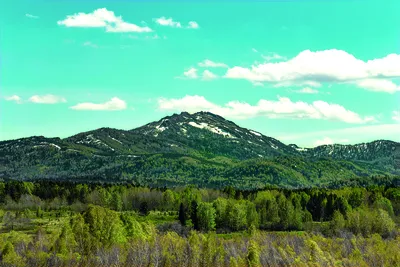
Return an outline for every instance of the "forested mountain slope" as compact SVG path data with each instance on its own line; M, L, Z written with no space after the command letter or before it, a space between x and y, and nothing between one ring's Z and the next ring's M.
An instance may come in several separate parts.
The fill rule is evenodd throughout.
M129 131L105 128L82 133L63 139L38 136L0 142L0 179L32 180L40 179L121 182L131 182L142 185L161 186L173 186L191 183L204 187L222 187L230 185L242 188L261 188L267 185L275 185L285 187L301 187L338 185L356 181L371 182L370 175L386 176L400 174L400 143L381 140L365 144L351 145L327 145L314 148L300 148L295 145L286 145L279 141L252 130L243 128L215 114L204 112L190 114L185 112L166 117L160 120Z

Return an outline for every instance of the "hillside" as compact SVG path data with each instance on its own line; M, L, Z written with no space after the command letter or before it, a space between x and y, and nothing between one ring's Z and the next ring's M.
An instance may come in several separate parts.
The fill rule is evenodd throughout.
M191 114L184 112L166 117L160 120L129 131L105 128L82 133L63 139L38 136L0 142L0 179L32 180L41 179L118 182L131 182L135 184L155 186L160 187L193 184L203 187L219 188L229 185L242 188L261 188L267 185L295 188L301 187L339 185L356 181L371 182L370 175L398 175L400 171L400 143L381 140L366 144L350 145L330 145L313 148L300 148L295 145L286 145L276 139L265 136L255 131L243 128L217 115L206 112Z

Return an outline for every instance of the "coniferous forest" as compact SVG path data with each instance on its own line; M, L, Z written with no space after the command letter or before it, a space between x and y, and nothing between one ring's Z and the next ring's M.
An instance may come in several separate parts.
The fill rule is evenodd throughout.
M12 181L0 183L0 266L400 266L400 236L398 224L400 220L400 188L390 186L348 187L337 189L290 189L266 188L255 191L241 191L228 186L221 190L196 188L192 186L154 189L126 184L80 184L68 182L51 182L47 181L27 182Z

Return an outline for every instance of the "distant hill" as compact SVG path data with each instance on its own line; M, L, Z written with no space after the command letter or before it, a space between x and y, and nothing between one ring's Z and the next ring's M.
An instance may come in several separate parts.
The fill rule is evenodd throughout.
M130 182L135 184L155 186L175 186L193 184L204 187L223 187L229 185L242 188L261 188L267 185L295 188L300 187L323 186L379 183L379 179L394 179L394 175L400 175L400 143L383 140L354 145L326 145L313 148L301 148L293 144L289 145L255 131L241 127L223 117L207 112L190 113L182 112L128 131L104 128L82 133L63 139L38 136L0 142L0 179L36 180L41 179L116 182Z

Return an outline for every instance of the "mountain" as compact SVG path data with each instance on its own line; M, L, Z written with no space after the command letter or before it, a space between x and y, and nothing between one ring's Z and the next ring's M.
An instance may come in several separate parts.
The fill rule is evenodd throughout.
M294 144L286 145L275 139L249 129L243 128L220 116L207 112L190 113L182 112L128 131L109 128L104 128L82 133L63 139L38 136L0 142L0 179L34 180L39 179L115 182L130 182L137 184L155 186L173 186L191 184L207 187L223 187L229 185L242 188L261 188L267 185L276 185L284 187L326 186L357 183L366 184L371 183L371 176L380 177L390 177L400 174L400 143L381 140L365 144L351 145L327 145L314 148L300 148Z
M166 140L178 142L178 147L187 147L206 155L213 156L217 155L236 158L240 160L260 157L261 158L267 158L284 155L298 155L297 151L291 147L284 144L273 138L265 136L258 132L240 127L234 123L223 118L223 117L207 112L200 112L193 114L185 112L180 114L176 114L148 124L133 130L131 132L147 136L151 136Z

